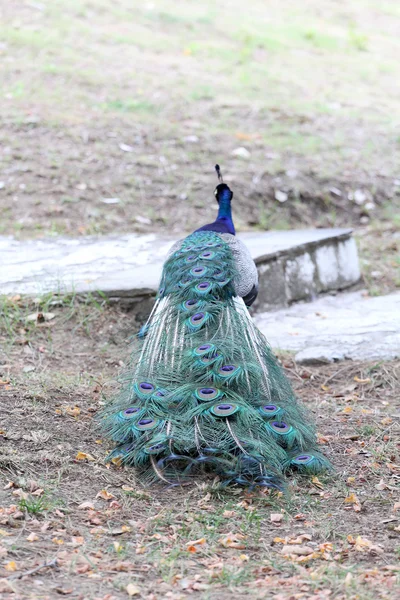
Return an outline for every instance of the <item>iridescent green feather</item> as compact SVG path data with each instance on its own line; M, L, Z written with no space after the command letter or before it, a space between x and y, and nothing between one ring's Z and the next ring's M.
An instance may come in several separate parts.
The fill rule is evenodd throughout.
M262 487L282 487L282 473L290 469L315 473L330 465L317 450L315 433L302 407L297 403L290 385L265 339L254 325L242 300L236 298L234 284L237 273L230 248L220 235L206 230L189 235L165 263L155 309L140 334L139 348L134 351L130 369L125 378L122 393L107 406L101 417L101 425L105 434L117 444L110 457L119 457L124 463L137 467L147 482L160 478L174 485L206 469L218 474L223 482Z

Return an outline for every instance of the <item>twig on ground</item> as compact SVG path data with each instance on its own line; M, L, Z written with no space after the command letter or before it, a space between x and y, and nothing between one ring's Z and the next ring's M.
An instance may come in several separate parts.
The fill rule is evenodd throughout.
M351 365L346 365L346 366L342 368L337 371L332 375L326 379L324 381L322 385L324 385L324 386L338 375L344 371L347 370L353 366Z
M33 574L43 569L48 567L52 568L57 566L57 558L55 557L49 562L45 562L42 564L28 571L18 574L9 576L7 579L20 579L26 576L32 575Z

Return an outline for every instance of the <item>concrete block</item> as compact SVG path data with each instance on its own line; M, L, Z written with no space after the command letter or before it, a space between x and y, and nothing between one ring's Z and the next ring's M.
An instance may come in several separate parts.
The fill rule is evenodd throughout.
M62 238L47 240L18 241L8 237L0 237L0 294L27 294L36 296L47 292L62 293L74 292L81 293L101 291L114 300L118 299L138 307L154 295L158 287L163 263L168 250L175 240L168 236L130 234L110 237L88 237L72 239ZM248 247L258 267L260 279L260 292L255 308L259 310L269 310L281 307L302 299L312 299L318 292L341 289L357 282L359 278L357 251L350 229L320 229L310 230L263 232L250 232L239 234Z

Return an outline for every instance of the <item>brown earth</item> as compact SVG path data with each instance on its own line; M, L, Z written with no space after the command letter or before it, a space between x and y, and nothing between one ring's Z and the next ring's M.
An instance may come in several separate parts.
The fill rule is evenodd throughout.
M335 473L308 480L293 476L289 479L289 495L251 494L239 489L222 490L213 480L200 479L188 487L170 489L160 486L144 489L132 470L104 464L109 443L98 438L93 418L117 384L115 378L128 354L127 340L136 326L132 315L105 306L77 305L54 309L55 318L40 325L25 325L25 315L33 309L15 301L21 309L12 327L15 342L2 357L0 427L2 443L0 453L1 477L0 506L0 598L51 599L64 595L69 598L110 600L129 597L127 590L143 598L264 598L266 594L279 600L341 598L345 599L394 598L397 590L400 514L398 486L400 476L398 410L400 363L366 364L352 362L319 368L297 367L289 356L280 358L299 396L316 419L322 449L334 464ZM2 344L12 337L3 330Z

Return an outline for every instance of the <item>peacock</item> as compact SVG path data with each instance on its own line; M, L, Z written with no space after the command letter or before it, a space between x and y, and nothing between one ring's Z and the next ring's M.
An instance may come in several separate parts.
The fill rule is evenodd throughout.
M231 208L233 193L222 177L220 167L215 165L219 181L214 193L218 204L218 215L215 221L200 228L173 245L166 259L154 307L147 321L138 334L138 347L133 353L131 366L119 394L102 412L101 421L102 432L116 444L108 458L122 464L134 466L146 485L159 479L171 486L187 482L203 473L211 472L223 485L238 484L250 489L259 488L285 489L284 474L290 470L313 474L329 468L329 461L318 451L315 432L302 406L297 402L290 384L264 337L254 324L248 310L257 297L258 285L257 269L246 246L236 237Z

